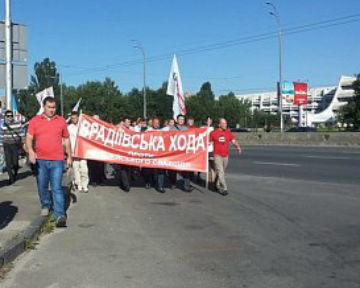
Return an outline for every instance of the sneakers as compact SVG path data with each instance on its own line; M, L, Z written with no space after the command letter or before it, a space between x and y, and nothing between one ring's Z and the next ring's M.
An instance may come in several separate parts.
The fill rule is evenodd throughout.
M228 191L221 188L216 190L218 191L218 193L223 196L227 196L229 194Z
M57 228L61 228L66 227L66 218L65 216L61 216L57 218L55 224Z
M192 192L194 189L191 185L190 187L187 187L182 190L186 192L188 193Z
M158 187L156 190L160 193L164 193L167 191L162 187Z
M42 209L41 210L41 216L46 217L49 215L49 209L48 208L44 208Z
M79 189L79 192L82 193L88 193L89 192L88 189Z

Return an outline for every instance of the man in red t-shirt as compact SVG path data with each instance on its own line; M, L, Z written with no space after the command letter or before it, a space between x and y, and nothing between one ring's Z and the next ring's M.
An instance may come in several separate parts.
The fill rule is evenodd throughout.
M225 170L228 164L229 150L229 144L230 142L234 145L240 155L241 153L241 149L235 138L233 134L227 127L227 121L223 118L219 118L219 128L210 133L210 141L212 141L214 146L214 160L215 168L217 179L216 184L216 188L220 194L224 196L228 195L227 186L225 179Z
M26 139L26 143L29 154L29 159L32 164L36 164L36 173L39 196L41 204L41 216L48 216L50 209L54 209L54 216L57 227L66 227L66 222L64 192L62 188L62 180L64 168L64 145L67 153L67 165L69 168L72 164L72 156L69 135L66 122L64 118L56 115L56 103L54 98L50 97L46 97L43 101L44 113L36 116L30 120ZM49 193L49 183L51 188L52 198L52 202Z

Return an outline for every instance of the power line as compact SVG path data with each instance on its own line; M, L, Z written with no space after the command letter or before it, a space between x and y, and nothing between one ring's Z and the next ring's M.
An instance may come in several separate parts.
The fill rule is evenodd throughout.
M277 30L272 32L259 34L226 41L218 42L215 43L188 49L179 50L175 53L180 56L183 56L232 47L268 40L277 37ZM282 30L284 36L297 34L312 31L348 24L358 22L360 21L360 14L353 14L347 16L339 17L325 20L309 24L302 25ZM68 75L79 75L115 70L121 67L127 67L143 63L139 58L118 63L91 68L86 68L81 71L73 73L69 73ZM160 55L147 58L147 62L156 62L170 59L173 55L173 53L168 53ZM75 68L77 66L69 65L63 65L63 67L71 67Z

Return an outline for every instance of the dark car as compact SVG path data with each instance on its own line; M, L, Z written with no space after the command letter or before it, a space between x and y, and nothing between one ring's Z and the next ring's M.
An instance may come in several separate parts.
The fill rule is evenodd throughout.
M248 132L250 131L245 128L231 128L231 132Z
M285 132L317 132L317 129L314 127L293 127L289 129Z

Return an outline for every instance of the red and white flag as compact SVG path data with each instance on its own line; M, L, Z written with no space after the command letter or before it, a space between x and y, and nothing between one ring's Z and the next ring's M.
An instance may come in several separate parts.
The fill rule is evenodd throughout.
M43 113L43 100L47 97L53 97L54 99L54 94L53 87L49 87L41 91L36 94L36 97L40 105L40 108L37 114L39 115Z
M177 60L176 55L174 55L168 81L167 94L168 95L174 96L173 105L173 118L176 119L177 115L181 114L186 115L185 97L183 92L182 83L180 75L179 68Z

